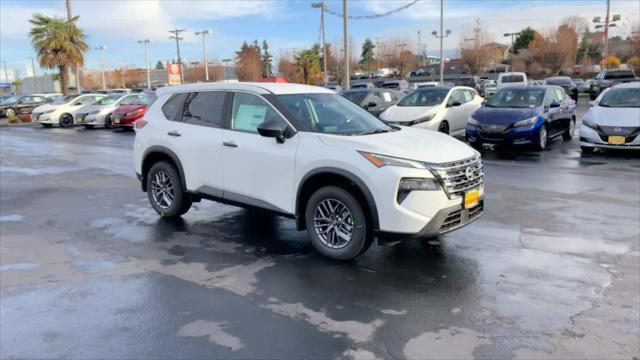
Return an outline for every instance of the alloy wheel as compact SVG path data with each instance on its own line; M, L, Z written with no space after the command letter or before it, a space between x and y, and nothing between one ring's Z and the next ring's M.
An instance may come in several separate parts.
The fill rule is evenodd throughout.
M351 212L348 207L338 200L334 199L325 199L317 205L314 216L314 225L315 231L322 243L328 247L334 249L339 249L344 247L351 241L353 233L353 218Z
M5 115L7 118L14 117L15 115L15 110L11 108L9 108L5 110Z
M175 195L173 183L168 173L162 170L158 170L155 174L152 181L152 187L151 189L154 201L160 208L164 209L168 209L173 203Z
M575 121L571 120L570 122L569 133L571 137L573 137L575 132Z
M547 140L547 134L546 127L543 126L540 130L539 135L539 143L540 149L544 149L546 148Z

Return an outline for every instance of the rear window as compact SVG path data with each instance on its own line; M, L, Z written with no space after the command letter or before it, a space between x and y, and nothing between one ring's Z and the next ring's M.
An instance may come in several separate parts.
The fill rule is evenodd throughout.
M393 88L391 89L399 88L400 86L400 84L398 83L385 83L381 86L384 88Z
M572 85L572 83L571 79L567 78L547 78L549 79L545 79L544 83L550 85L554 85L565 86Z
M364 99L367 96L368 92L362 91L355 91L351 92L343 92L342 94L343 96L357 104L360 104Z
M181 121L181 115L179 113L185 101L189 94L187 93L181 93L172 95L162 107L162 110L165 116L168 120L177 121Z
M222 91L203 91L205 92L192 93L189 95L183 107L182 118L183 122L192 124L219 128L223 127L223 122L224 104L226 93Z
M524 77L521 75L508 75L502 77L501 80L502 83L519 83L524 82Z
M605 74L604 79L609 80L627 78L635 78L633 71L627 70L619 70L615 71L610 71L606 73Z

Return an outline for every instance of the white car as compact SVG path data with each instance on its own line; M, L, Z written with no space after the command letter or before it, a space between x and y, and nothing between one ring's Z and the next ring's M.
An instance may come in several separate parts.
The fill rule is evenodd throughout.
M464 135L466 125L469 117L475 110L481 106L483 99L477 93L475 89L461 86L451 87L438 87L420 88L409 94L396 104L390 107L381 114L380 118L390 124L410 126L438 131L455 136Z
M377 239L437 236L461 227L479 218L483 211L483 169L479 153L464 143L437 132L388 125L350 101L328 89L306 85L279 83L203 83L160 88L157 92L158 98L135 124L134 161L136 172L153 208L163 217L175 217L186 213L194 202L205 198L238 205L262 208L296 220L298 229L307 229L314 247L323 254L335 259L350 259L361 254Z
M107 128L112 128L111 115L116 108L121 105L128 105L136 103L145 94L133 94L119 93L117 94L112 94L101 99L93 104L85 106L77 110L75 117L75 124L84 126L87 128L92 128L96 126L103 126Z
M75 113L84 106L92 104L107 96L103 94L82 94L78 95L70 95L60 98L49 104L39 106L32 111L32 121L39 123L44 127L50 127L57 124L61 127L68 127L73 125L75 121Z
M596 100L591 102L591 107L583 118L580 130L580 145L583 153L592 153L596 148L615 149L633 149L640 150L640 82L617 85L607 89L600 94Z
M498 90L504 87L511 86L524 86L528 85L528 81L527 76L524 72L507 72L505 73L500 73L497 80L497 85L496 86Z

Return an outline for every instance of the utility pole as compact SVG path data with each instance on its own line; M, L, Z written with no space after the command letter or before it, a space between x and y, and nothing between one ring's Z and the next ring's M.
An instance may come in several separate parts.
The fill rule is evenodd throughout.
M102 89L105 90L106 90L106 85L104 69L104 65L103 50L107 48L106 46L102 45L95 48L95 50L100 50L100 61L101 71L102 85Z
M148 39L143 39L145 40L140 40L137 42L144 45L145 59L146 71L147 85L148 89L151 89L150 68L149 60L148 55L148 44L152 41Z
M205 70L205 81L209 81L208 63L207 50L207 46L205 36L211 34L213 30L204 30L199 32L195 32L195 35L199 36L201 35L202 36L203 46L203 59Z
M376 70L379 71L380 67L380 57L379 42L379 38L380 37L376 36L376 52L377 66Z
M326 42L325 35L324 16L324 12L326 6L324 2L319 2L313 3L311 5L312 8L321 8L321 26L322 40L323 62L323 70L324 84L326 87L328 83L327 66L327 59Z
M514 37L520 34L520 32L513 32L511 33L506 33L502 35L505 37L511 37L511 43L510 62L510 71L513 71L513 56L515 51L514 46Z
M600 16L594 18L592 22L596 24L595 29L604 28L603 35L603 49L602 68L607 70L608 64L608 58L609 48L608 44L609 36L609 28L618 26L615 22L620 20L621 16L618 14L611 17L610 12L610 0L607 0L606 17L603 22Z
M229 81L229 74L228 72L229 66L230 61L231 63L231 59L224 59L221 61L225 63L225 80Z
M421 36L421 32L419 29L417 32L418 36L418 40L417 53L420 53L421 55L421 66L425 67L425 56L422 45Z
M184 76L182 63L180 53L180 51L179 42L184 39L178 35L183 32L187 30L175 28L177 29L175 29L168 32L174 34L173 36L170 36L170 39L175 39L176 43L177 54L179 69L180 67L180 79L182 85L184 82Z
M8 84L9 82L8 75L7 64L6 66L6 61L2 61L3 63L4 72L5 80Z
M443 22L444 10L444 0L440 0L440 32L434 31L432 33L435 37L440 39L440 83L442 84L444 81L444 63L443 42L444 38L449 36L451 34L451 30L446 30L446 36L444 33L444 26Z
M79 94L81 93L80 86L80 72L79 65L76 65L75 69L76 85L77 93ZM71 1L72 0L65 0L66 9L67 13L67 20L69 20L72 18Z
M350 89L350 73L349 68L350 54L348 40L348 13L347 15L348 7L347 0L343 0L343 25L344 47L344 68L343 87L346 91Z

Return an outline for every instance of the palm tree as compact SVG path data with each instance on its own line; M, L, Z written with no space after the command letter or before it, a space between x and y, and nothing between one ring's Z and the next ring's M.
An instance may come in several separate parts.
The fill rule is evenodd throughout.
M303 80L305 84L309 84L310 78L315 75L320 71L320 58L317 52L312 49L310 50L304 50L297 54L295 58L296 65L302 72L303 76Z
M89 47L85 41L86 37L84 33L77 27L78 16L66 20L56 17L49 17L36 13L29 21L34 27L30 30L29 34L32 44L38 55L39 62L42 67L51 68L58 68L60 74L61 86L64 95L68 94L69 79L68 74L68 66L75 68L84 64L84 53Z

